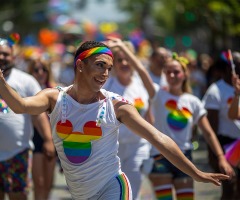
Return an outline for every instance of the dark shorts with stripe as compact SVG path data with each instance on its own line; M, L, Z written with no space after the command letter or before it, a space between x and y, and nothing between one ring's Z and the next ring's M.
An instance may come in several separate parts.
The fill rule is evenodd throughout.
M189 177L188 175L184 173L173 165L172 163L165 158L161 158L163 159L155 160L153 166L151 173L160 174L172 174L173 178L182 178ZM184 154L191 162L192 160L192 152L191 150L187 150Z

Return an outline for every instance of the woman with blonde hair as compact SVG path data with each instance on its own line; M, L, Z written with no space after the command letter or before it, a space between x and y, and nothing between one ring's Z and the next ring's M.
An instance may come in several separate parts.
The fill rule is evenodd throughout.
M191 141L192 135L192 129L194 125L198 125L201 130L206 141L210 145L219 161L219 165L224 173L231 175L234 173L225 158L223 152L213 131L207 119L206 114L207 114L200 100L195 96L191 94L191 90L189 82L188 60L184 57L180 57L175 53L173 53L172 58L169 58L164 69L169 88L168 91L160 89L151 96L153 105L155 118L156 120L154 125L157 129L162 131L176 142L186 157L192 161L192 145ZM154 159L153 167L149 177L154 187L155 194L158 200L164 199L166 196L171 199L174 198L174 191L175 189L176 199L194 199L193 179L189 176L179 170L174 166L165 158L160 159L159 151L153 150L151 155Z

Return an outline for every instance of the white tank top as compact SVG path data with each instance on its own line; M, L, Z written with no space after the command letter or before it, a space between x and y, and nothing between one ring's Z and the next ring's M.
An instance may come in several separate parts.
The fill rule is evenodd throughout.
M110 179L120 174L121 172L120 165L120 161L117 155L118 149L118 131L120 123L116 118L112 101L114 99L125 101L123 98L116 94L102 89L101 91L106 98L103 100L90 104L80 104L65 92L69 88L61 88L60 92L54 109L50 115L50 121L52 129L53 140L66 178L67 183L73 199L83 199L85 200L96 194Z

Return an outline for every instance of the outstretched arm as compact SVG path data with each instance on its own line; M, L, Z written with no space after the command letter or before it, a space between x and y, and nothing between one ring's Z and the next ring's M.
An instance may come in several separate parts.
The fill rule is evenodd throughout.
M218 160L219 165L219 169L224 173L230 176L231 177L235 175L234 172L234 171L230 165L227 161L224 156L224 153L214 132L206 116L206 114L199 119L198 124L202 131L205 139L209 145L216 156Z
M138 113L136 109L132 106L118 101L115 105L115 110L117 118L123 123L130 129L137 134L142 137L146 139L162 153L166 159L167 159L171 162L178 168L182 171L190 176L197 181L204 182L211 182L217 185L221 185L221 181L230 178L227 175L211 173L207 173L203 172L196 168L192 162L186 158L177 145L173 140L164 134L160 132L155 128L143 119Z
M46 111L50 111L52 107L51 99L53 96L52 90L55 90L53 89L46 89L38 93L37 95L30 97L23 98L8 85L4 78L1 69L0 71L0 94L1 96L8 105L14 112L18 114L23 113L31 114L32 115L36 115Z
M130 62L132 67L136 70L141 78L143 83L145 87L148 92L150 99L154 97L155 93L155 89L153 83L153 82L149 74L146 69L141 62L129 49L124 43L123 41L117 38L115 38L109 37L108 39L110 40L106 41L106 44L111 48L117 47L121 49L127 57Z
M233 120L236 119L240 118L240 109L239 105L240 89L240 80L238 76L239 75L233 74L232 76L232 80L233 86L235 89L235 94L231 103L228 113L229 118Z

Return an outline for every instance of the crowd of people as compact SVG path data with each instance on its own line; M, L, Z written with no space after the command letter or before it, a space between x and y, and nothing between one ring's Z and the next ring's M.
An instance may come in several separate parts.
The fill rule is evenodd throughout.
M0 200L7 194L10 200L28 199L29 188L33 188L35 200L47 200L50 196L54 178L54 170L58 162L65 177L72 199L110 200L114 199L139 200L142 181L144 176L148 177L157 200L174 199L194 199L194 186L193 181L210 182L221 187L221 200L229 200L240 199L240 159L238 155L233 163L226 155L228 146L240 141L240 101L240 52L233 52L230 60L225 51L216 58L211 58L205 54L198 57L193 50L175 53L163 47L156 47L149 53L148 58L140 58L131 42L111 37L102 42L90 41L81 42L78 47L67 45L61 53L53 55L44 49L23 47L12 44L5 38L0 38L0 178ZM196 125L198 134L202 134L208 146L208 161L214 172L209 173L199 170L193 163L192 155L193 149L192 138Z

